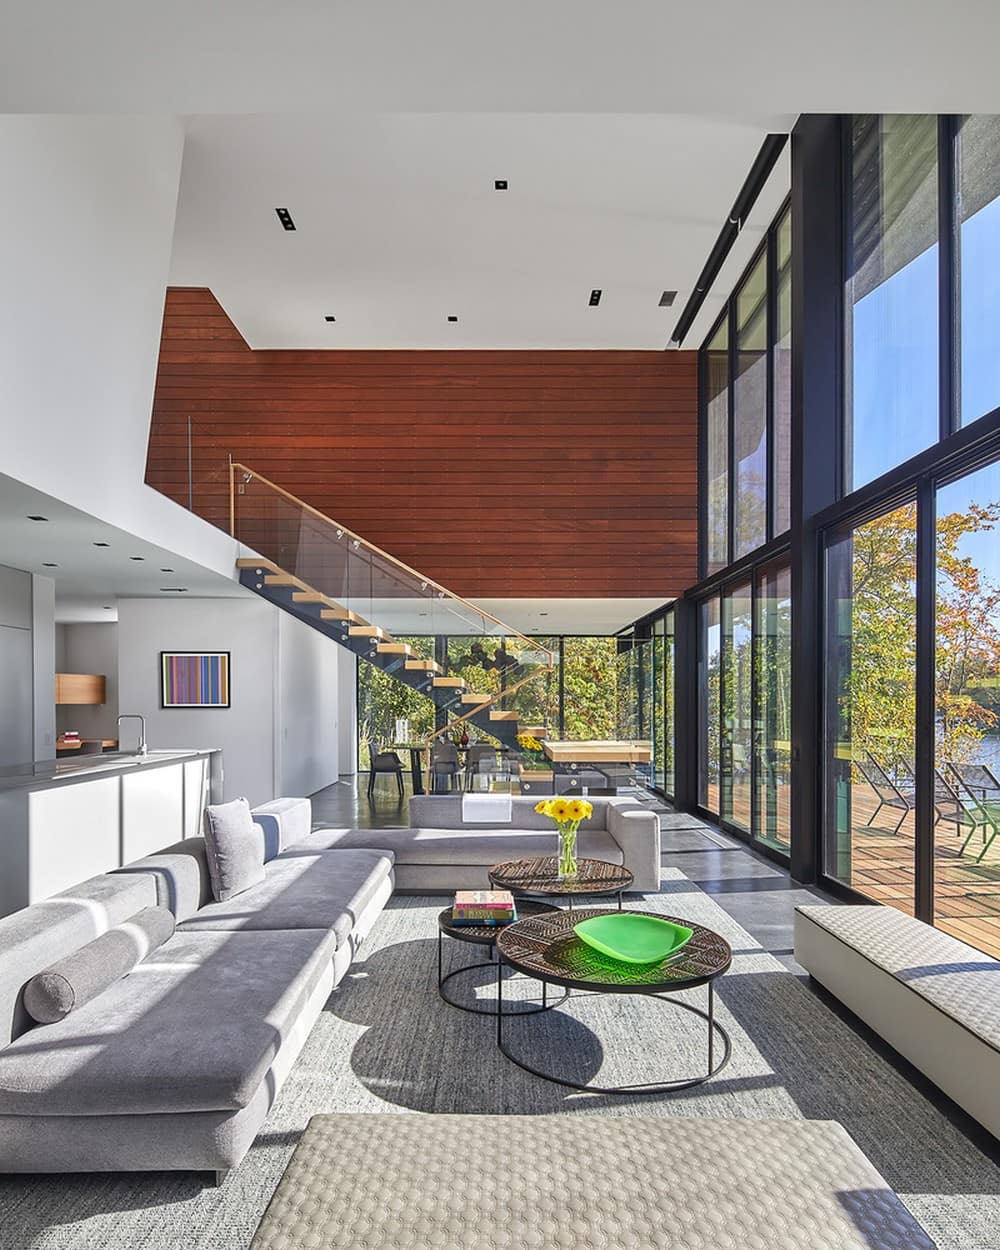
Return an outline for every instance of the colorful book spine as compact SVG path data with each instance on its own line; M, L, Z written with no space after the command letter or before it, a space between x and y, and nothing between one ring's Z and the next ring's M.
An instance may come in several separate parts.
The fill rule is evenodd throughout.
M505 917L492 916L486 919L473 917L453 917L452 924L459 927L465 926L472 927L482 926L491 927L502 927L516 921L516 912Z

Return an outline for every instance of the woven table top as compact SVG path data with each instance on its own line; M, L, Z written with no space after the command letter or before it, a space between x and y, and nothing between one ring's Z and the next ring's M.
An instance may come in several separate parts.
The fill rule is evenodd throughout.
M438 920L439 929L446 934L458 940L491 945L496 942L498 936L508 925L457 925L452 922L452 906L448 906L439 913ZM519 920L548 913L556 909L551 904L526 900L519 900L516 906Z
M674 955L652 964L632 964L611 959L584 943L573 931L574 925L590 917L608 914L606 909L580 909L570 912L559 909L537 917L528 917L504 928L497 936L496 945L500 958L516 970L536 979L575 988L598 991L653 993L687 988L705 983L724 973L731 965L732 953L729 943L717 933L687 920L645 912L624 913L655 916L693 929L693 937Z
M623 866L601 860L581 858L577 860L578 870L573 878L560 878L558 874L558 856L534 857L497 863L489 871L489 879L496 887L518 892L560 895L599 895L616 893L630 888L634 879L632 873Z

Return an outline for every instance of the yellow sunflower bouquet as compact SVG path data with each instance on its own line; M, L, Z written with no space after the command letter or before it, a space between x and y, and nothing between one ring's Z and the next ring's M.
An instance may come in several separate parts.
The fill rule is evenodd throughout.
M591 817L593 813L593 806L588 800L576 798L568 799L559 797L552 799L539 801L534 807L536 812L553 820L557 826L560 841L558 875L563 878L576 876L577 868L577 834L582 821Z

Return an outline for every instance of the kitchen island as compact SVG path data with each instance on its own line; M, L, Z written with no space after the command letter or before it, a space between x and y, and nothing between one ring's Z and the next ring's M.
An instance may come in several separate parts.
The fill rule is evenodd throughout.
M37 762L0 768L0 917L47 897L93 875L108 871L174 842L201 833L204 805L222 799L222 750L177 750L119 753Z

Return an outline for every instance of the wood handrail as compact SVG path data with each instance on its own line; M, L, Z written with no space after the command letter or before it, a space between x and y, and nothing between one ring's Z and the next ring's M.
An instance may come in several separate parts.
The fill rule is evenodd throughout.
M364 538L244 464L230 459L230 513L232 537L238 539L236 532L236 508L235 471L239 470L249 475L284 497L295 505L365 546L365 547L422 582L499 627L505 636L518 639L532 649L541 652L547 658L546 671L554 669L554 656L550 650L512 628L488 612L453 592ZM524 680L529 680L538 674L534 673ZM503 693L509 693L523 682Z

